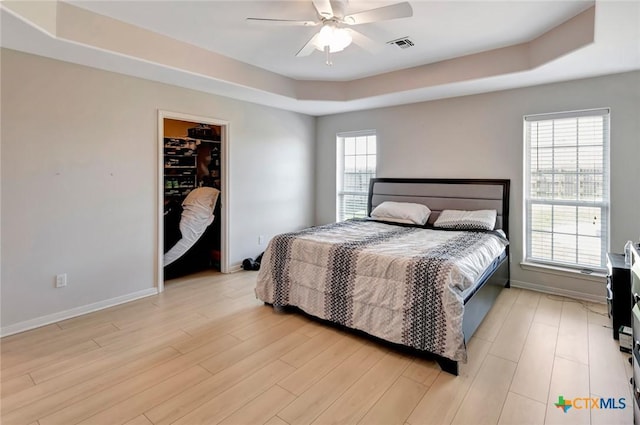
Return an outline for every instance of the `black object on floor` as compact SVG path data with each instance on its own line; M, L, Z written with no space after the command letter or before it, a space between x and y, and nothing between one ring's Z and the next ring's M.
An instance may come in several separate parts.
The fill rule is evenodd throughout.
M262 259L264 253L262 253L254 260L251 258L247 258L243 260L242 267L245 270L252 270L256 271L260 269L260 263Z

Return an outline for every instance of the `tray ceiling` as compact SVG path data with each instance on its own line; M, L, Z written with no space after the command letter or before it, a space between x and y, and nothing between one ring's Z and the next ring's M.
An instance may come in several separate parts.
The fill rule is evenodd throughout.
M246 17L268 17L288 19L316 19L312 1L140 1L2 2L2 46L41 55L314 115L318 115L519 87L640 69L640 2L574 1L411 1L413 17L360 25L356 28L378 44L375 54L354 44L333 55L333 66L325 66L322 52L317 51L307 57L295 57L296 53L319 27L266 26L247 23ZM345 7L351 13L395 3L351 0ZM385 43L406 35L416 44L406 50Z

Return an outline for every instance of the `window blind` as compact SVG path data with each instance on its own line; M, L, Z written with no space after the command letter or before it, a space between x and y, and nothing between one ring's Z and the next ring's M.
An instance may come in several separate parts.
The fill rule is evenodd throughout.
M337 136L338 145L337 172L337 220L341 221L351 218L367 217L367 199L370 179L375 177L376 168L377 138L374 130L354 133L342 133Z
M592 110L530 116L525 117L525 213L526 217L525 238L525 261L581 269L604 270L606 263L606 255L609 239L609 109Z

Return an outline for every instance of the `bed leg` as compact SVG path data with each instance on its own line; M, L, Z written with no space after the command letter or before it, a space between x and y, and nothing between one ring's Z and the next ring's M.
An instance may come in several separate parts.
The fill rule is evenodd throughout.
M273 304L266 302L264 302L264 305L267 306L272 307L275 314L282 314L286 313L285 307L283 306L277 306Z
M458 362L442 357L438 357L436 360L442 370L455 376L458 376Z

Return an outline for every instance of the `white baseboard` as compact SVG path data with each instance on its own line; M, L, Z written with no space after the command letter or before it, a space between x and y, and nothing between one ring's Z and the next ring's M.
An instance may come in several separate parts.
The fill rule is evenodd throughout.
M228 273L233 273L238 272L243 270L242 268L242 264L240 263L236 263L238 264L231 265L228 270Z
M560 288L552 287L514 280L510 281L512 287L527 289L539 292L571 298L586 301L603 304L607 303L605 295L599 296L595 294L579 292Z
M146 297L158 294L157 287L144 290L114 298L75 308L10 325L0 328L0 337L8 336L78 316L107 308ZM541 285L521 281L511 280L511 286L561 296L593 302L598 303L606 303L606 296L602 296ZM229 273L234 273L242 270L241 263L230 266Z
M29 320L10 325L0 328L0 337L8 336L71 318L96 311L111 307L142 298L158 294L157 287L144 290L114 298L78 307Z

